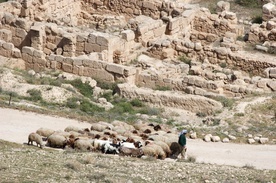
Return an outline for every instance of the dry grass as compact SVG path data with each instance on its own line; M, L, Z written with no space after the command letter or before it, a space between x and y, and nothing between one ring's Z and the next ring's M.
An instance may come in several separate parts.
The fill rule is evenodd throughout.
M0 140L0 172L1 182L77 182L110 182L117 183L131 181L134 183L159 182L202 182L202 178L210 180L213 182L227 182L230 174L233 182L258 182L259 180L276 181L276 170L267 171L259 170L246 166L244 168L194 163L195 157L191 157L185 161L178 161L176 164L174 161L141 159L137 158L115 156L113 155L106 155L95 153L67 153L64 151L59 151L46 148L42 150L38 148L30 146L11 143ZM262 175L261 179L259 175Z

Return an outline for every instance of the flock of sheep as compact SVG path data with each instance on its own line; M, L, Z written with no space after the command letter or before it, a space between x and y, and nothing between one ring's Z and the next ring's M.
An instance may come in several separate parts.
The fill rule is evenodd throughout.
M121 121L114 121L111 123L103 122L93 123L90 128L85 128L85 129L74 126L69 126L62 131L57 131L50 129L40 128L34 133L30 133L28 139L28 145L34 142L42 148L46 146L54 148L70 148L82 151L89 151L113 154L118 154L124 156L131 156L135 157L148 156L160 159L164 159L168 157L175 158L179 155L183 148L177 143L178 139L177 132L167 128L165 125L159 125L139 123L131 125Z

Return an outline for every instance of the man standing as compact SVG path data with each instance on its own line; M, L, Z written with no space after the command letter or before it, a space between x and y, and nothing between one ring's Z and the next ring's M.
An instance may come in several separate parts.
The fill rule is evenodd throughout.
M183 130L180 132L178 142L183 148L181 152L181 158L183 159L185 158L186 160L186 153L187 149L186 144L186 138L187 130L183 129L185 130Z

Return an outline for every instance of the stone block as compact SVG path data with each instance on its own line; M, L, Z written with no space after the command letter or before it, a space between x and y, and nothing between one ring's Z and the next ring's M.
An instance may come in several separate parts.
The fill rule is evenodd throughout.
M34 51L34 48L25 46L22 48L22 53L27 53L27 54L32 56Z
M163 35L164 34L165 34L166 29L166 25L163 25L153 30L154 35L155 37L159 37Z
M37 63L38 64L41 66L45 67L46 65L46 61L47 63L46 59L40 58L35 58L33 59L35 64Z
M95 44L96 42L97 36L98 35L94 33L90 33L88 36L87 41L89 43ZM77 39L78 41L78 38Z
M62 70L66 72L72 73L73 71L73 66L71 64L63 63L62 64Z
M76 45L76 51L81 52L83 52L85 49L85 42L77 42Z
M11 43L3 43L2 46L4 49L11 51L14 47L15 46Z
M171 31L175 29L179 28L179 19L177 18L173 18L173 20L172 18L168 24L168 29Z
M12 44L13 42L14 46L19 47L20 47L20 46L22 42L22 38L17 37L13 37L12 40Z
M7 50L2 48L0 50L0 55L4 56L5 57L10 57L11 55L11 50Z
M131 30L125 30L121 32L122 38L127 41L131 41L135 39L135 33Z
M100 52L101 50L101 46L97 44L86 43L85 41L84 50L86 53L96 52Z
M23 29L19 28L16 28L15 30L15 34L18 38L19 37L23 39L27 36L27 32Z
M83 59L79 58L73 58L73 65L76 66L82 66L83 64Z
M96 43L101 46L105 46L108 47L109 42L108 37L107 37L103 35L99 35L96 39Z
M79 42L86 42L86 41L90 42L91 41L92 41L92 43L96 43L95 40L95 38L94 36L91 36L94 37L94 39L92 38L90 40L90 41L89 41L88 40L88 36L90 35L86 34L78 34L76 38L76 41Z
M39 58L45 58L45 53L44 55L43 51L39 50L34 50L33 52L33 56Z
M55 58L56 61L62 63L65 59L65 57L61 55L56 55Z
M21 52L18 48L13 48L12 53L12 57L17 58L21 58L22 57Z
M33 63L33 57L30 55L26 53L22 53L22 59L27 62L29 63Z
M116 64L108 64L106 68L107 71L122 75L124 74L124 66Z
M12 39L12 32L10 30L4 29L0 29L0 39L6 41L6 42L10 42Z

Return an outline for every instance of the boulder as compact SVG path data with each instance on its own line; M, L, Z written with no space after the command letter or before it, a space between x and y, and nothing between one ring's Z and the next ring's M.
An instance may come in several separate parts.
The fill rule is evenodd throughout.
M212 135L210 134L208 134L204 136L203 140L206 142L210 142L211 140Z
M218 136L212 136L211 139L212 142L217 142L221 141L220 137Z
M222 142L225 143L229 143L230 139L229 141L229 138L223 138Z
M269 140L270 139L266 138L263 137L259 139L259 142L262 144L266 144Z
M249 144L252 144L256 142L254 139L251 138L247 140Z

